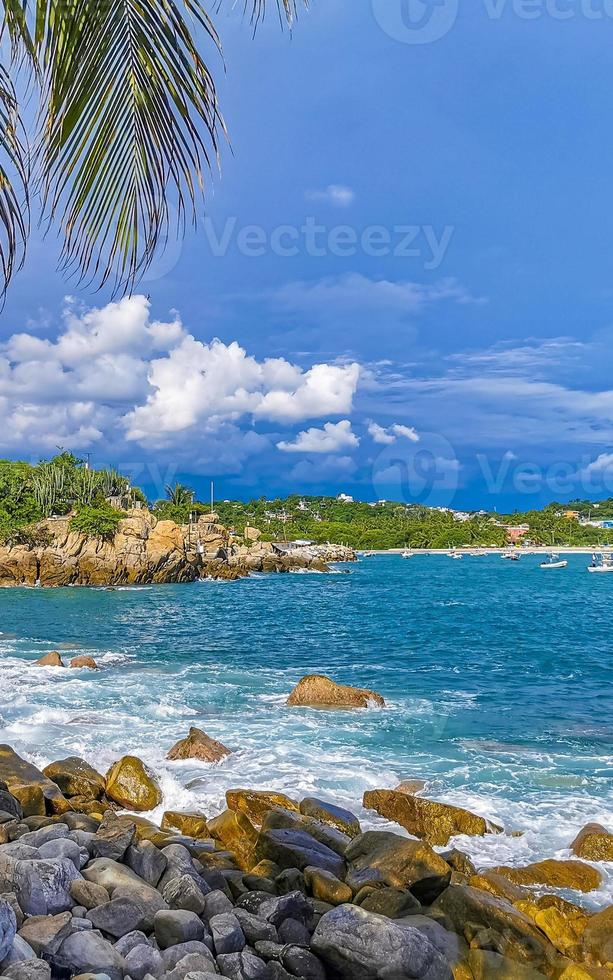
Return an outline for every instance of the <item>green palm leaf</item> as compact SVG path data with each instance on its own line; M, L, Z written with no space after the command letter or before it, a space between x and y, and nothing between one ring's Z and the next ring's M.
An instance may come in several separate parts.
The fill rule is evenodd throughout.
M29 224L28 191L28 154L13 86L6 70L0 64L0 290L0 296L3 297L14 270L23 264Z

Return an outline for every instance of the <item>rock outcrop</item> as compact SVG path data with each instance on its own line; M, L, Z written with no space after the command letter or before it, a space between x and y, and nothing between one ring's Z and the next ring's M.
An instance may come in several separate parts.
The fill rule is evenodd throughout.
M500 832L501 828L488 822L483 818L465 809L396 791L374 790L364 793L363 804L365 808L374 810L382 816L397 823L413 835L429 842L434 845L446 845L452 836L462 834L474 836L482 836L490 832Z
M385 703L384 698L374 691L339 684L324 675L307 675L301 679L289 695L287 702L288 706L303 706L321 708L365 708L373 706L384 707Z
M63 813L71 808L58 786L34 765L21 758L8 744L0 745L0 779L6 786L14 798L18 800L25 816Z
M137 756L124 756L111 767L106 775L106 795L112 800L127 809L138 811L147 811L153 809L162 802L162 794L158 782L153 774Z
M231 750L219 741L212 738L200 729L191 726L187 737L178 741L169 751L167 755L168 760L177 760L196 759L210 763L217 762L231 754Z
M613 834L599 824L592 823L584 826L570 846L571 850L575 855L588 861L606 861L613 862Z

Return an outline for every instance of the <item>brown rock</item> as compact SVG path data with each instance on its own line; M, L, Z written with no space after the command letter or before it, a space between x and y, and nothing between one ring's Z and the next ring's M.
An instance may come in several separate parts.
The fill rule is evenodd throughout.
M196 812L167 811L163 814L161 825L161 830L172 830L188 837L199 838L208 838L210 837L205 816Z
M444 860L425 842L408 839L389 832L369 831L352 840L345 852L348 869L346 880L356 894L365 885L374 884L409 889L420 901L429 902L444 889L450 880L451 870Z
M62 660L60 653L56 651L52 651L35 661L35 665L42 666L61 667L65 666Z
M515 868L503 866L493 868L492 871L507 878L512 882L519 885L544 885L555 888L567 888L587 892L597 889L602 884L603 876L598 870L578 860L562 860L548 859L520 868Z
M197 759L210 763L217 762L232 752L220 742L211 738L203 731L195 727L190 727L189 735L175 744L168 753L167 760Z
M375 790L364 793L363 804L365 808L373 809L381 815L396 822L411 834L425 840L434 845L445 845L453 835L462 834L481 836L489 832L499 832L500 828L481 817L461 808L393 791Z
M299 809L301 814L336 829L351 838L358 836L361 832L359 820L355 814L332 803L312 797L308 797L301 800Z
M382 707L386 705L382 696L370 690L357 688L338 684L326 676L320 675L307 675L300 680L291 693L287 701L288 706L303 706L327 708L366 708L374 705Z
M44 775L55 783L66 797L84 797L91 800L97 800L101 798L105 790L105 778L85 761L77 757L70 757L52 763L43 770Z
M292 812L299 812L298 804L284 794L273 791L260 791L245 789L238 789L226 791L226 801L228 809L245 813L253 824L260 826L267 813L272 809L279 807Z
M21 758L8 744L0 745L0 778L6 785L11 793L21 804L25 816L63 813L73 808L60 791L57 785L35 766Z
M423 791L426 787L426 781L419 779L411 779L409 780L404 780L395 787L395 792L404 793L411 795L414 795Z
M588 916L579 908L567 902L569 909L564 909L554 904L543 905L537 901L531 900L523 900L515 903L515 907L529 916L547 937L557 950L573 959L581 959L581 938L588 922Z
M570 846L571 851L579 857L589 861L613 861L613 834L597 823L590 823L581 830Z
M317 867L307 866L304 870L305 881L313 898L327 903L334 906L351 902L353 894L351 888L330 872Z
M533 898L533 894L529 889L515 884L505 877L489 870L470 877L468 884L472 887L484 890L513 904L517 902L529 900Z
M474 980L543 980L545 975L529 966L525 966L509 958L494 952L478 949L470 949L468 956L468 963Z
M237 864L244 871L250 871L256 862L254 857L255 847L258 837L258 832L246 815L240 811L226 810L216 817L208 821L208 828L211 836L222 843L225 848L234 856Z
M106 793L109 798L124 808L137 811L151 810L162 802L162 793L156 778L140 759L134 756L125 756L113 764L106 775Z
M610 966L613 962L613 906L609 906L590 918L583 933L583 945L586 952L598 963L603 966Z
M69 663L70 668L87 668L97 670L98 666L94 658L89 655L80 655L73 658Z

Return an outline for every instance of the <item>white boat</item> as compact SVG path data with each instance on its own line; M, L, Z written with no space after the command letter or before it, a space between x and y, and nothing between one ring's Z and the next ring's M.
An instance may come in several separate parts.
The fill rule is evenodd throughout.
M613 554L609 553L595 553L592 557L592 564L586 569L591 573L613 573Z
M501 554L501 559L507 560L518 561L520 560L520 554L515 551L506 551Z
M555 569L566 568L569 562L565 559L560 559L559 555L555 553L551 553L548 560L546 560L540 563L540 569Z
M401 554L401 555L403 559L409 559L413 557L413 553L411 549L409 548L405 548Z

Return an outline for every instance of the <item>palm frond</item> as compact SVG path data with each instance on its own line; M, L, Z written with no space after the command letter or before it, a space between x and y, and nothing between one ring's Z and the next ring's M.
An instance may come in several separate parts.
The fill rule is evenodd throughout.
M150 264L158 245L166 239L173 224L170 208L176 208L178 230L183 230L187 215L195 222L197 196L204 187L204 172L218 159L218 135L223 129L213 79L197 48L187 20L189 16L219 49L217 34L200 0L38 0L35 39L41 54L45 111L40 152L43 173L42 190L47 216L59 219L64 235L63 261L66 267L91 276L100 286L113 277L117 288L127 292Z
M4 297L7 287L16 269L23 264L29 225L28 179L29 175L28 155L24 132L20 120L14 89L7 71L0 64L0 302Z

